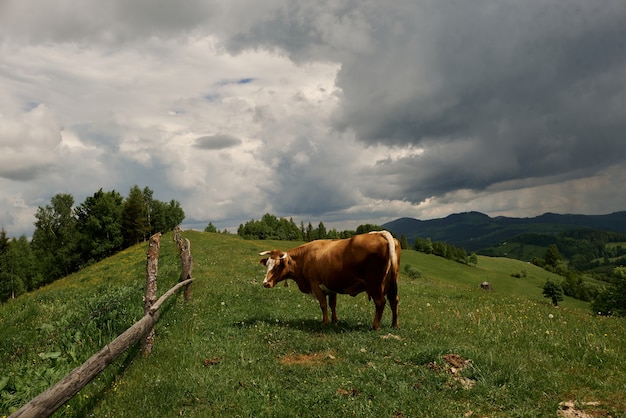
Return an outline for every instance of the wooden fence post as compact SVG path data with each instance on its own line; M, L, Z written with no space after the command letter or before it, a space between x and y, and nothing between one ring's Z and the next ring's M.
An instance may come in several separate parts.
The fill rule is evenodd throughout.
M161 233L157 233L149 238L149 247L147 255L146 272L146 286L144 300L144 315L149 313L156 300L157 288L158 259L159 255L160 241ZM154 340L154 327L151 327L142 343L141 351L144 356L148 356L153 348Z
M193 268L191 252L190 247L190 241L186 238L182 247L181 253L182 271L180 281L185 281L192 278L192 268ZM188 302L191 300L191 282L184 287L184 293L185 301Z
M181 230L179 225L178 225L174 228L173 239L177 246L180 254L181 250L182 252L183 242L181 236Z

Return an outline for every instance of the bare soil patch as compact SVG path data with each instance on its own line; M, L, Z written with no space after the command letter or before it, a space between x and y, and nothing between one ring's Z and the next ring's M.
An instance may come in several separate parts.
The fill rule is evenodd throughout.
M299 353L293 353L285 355L279 358L279 363L286 365L292 365L315 366L323 364L327 362L335 360L336 358L333 351L329 351L303 354Z
M462 376L461 372L470 365L472 364L472 360L463 358L463 357L457 354L447 354L443 356L445 363L444 365L440 365L435 362L429 364L430 368L437 371L442 371L451 376L453 382L461 385L462 389L469 390L474 386L476 382L469 378Z
M606 416L602 415L591 414L580 408L593 408L598 406L600 402L586 402L579 404L573 401L564 401L559 404L559 409L557 412L557 417L568 418L593 418L599 416Z

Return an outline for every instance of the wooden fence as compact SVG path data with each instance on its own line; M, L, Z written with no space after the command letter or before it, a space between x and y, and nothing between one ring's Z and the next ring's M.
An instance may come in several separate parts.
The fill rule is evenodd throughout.
M158 267L158 255L161 233L150 236L146 270L146 290L144 298L144 316L124 332L81 365L72 371L62 380L33 399L13 414L9 418L26 417L48 417L76 394L103 370L143 337L141 350L144 356L150 355L154 342L154 326L159 316L159 309L164 302L179 289L184 288L185 300L189 301L191 297L191 283L195 279L191 278L192 264L189 239L183 241L180 237L180 228L175 229L174 239L177 243L181 257L182 267L181 281L156 300L156 286Z

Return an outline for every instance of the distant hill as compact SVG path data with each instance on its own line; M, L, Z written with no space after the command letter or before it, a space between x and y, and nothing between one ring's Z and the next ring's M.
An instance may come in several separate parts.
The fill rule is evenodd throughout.
M398 236L404 234L411 244L417 238L429 238L433 241L443 241L465 249L469 251L474 251L496 245L502 242L523 234L544 234L555 235L573 229L591 229L626 233L626 210L604 215L586 215L546 213L537 217L527 218L499 217L492 218L485 214L478 212L469 212L453 214L443 218L422 221L414 218L401 218L382 225L385 228Z

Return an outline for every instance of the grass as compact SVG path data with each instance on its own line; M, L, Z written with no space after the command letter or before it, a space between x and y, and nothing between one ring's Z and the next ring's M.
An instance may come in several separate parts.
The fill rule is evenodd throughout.
M412 251L403 251L401 273L406 263L422 271L420 279L410 279L402 273L400 288L400 330L390 329L390 309L385 310L381 332L369 331L375 308L363 293L356 297L338 296L339 323L322 327L318 301L301 293L294 284L267 289L261 286L264 272L256 253L271 248L289 249L295 243L247 241L231 236L188 231L194 262L193 300L186 304L180 295L164 305L156 331L155 347L149 358L140 357L137 348L130 350L57 412L57 416L237 416L286 416L457 417L461 416L522 417L555 416L560 401L600 402L584 409L598 416L622 416L626 414L626 381L624 319L593 316L585 303L568 298L556 310L541 294L543 283L553 275L530 264L510 259L481 257L474 268ZM146 246L137 246L40 290L0 306L0 416L9 413L58 380L141 317ZM170 234L162 237L159 267L159 295L178 281L180 263ZM445 360L450 353L472 362L455 374ZM479 290L481 281L490 281L494 291ZM510 277L524 269L526 278Z

